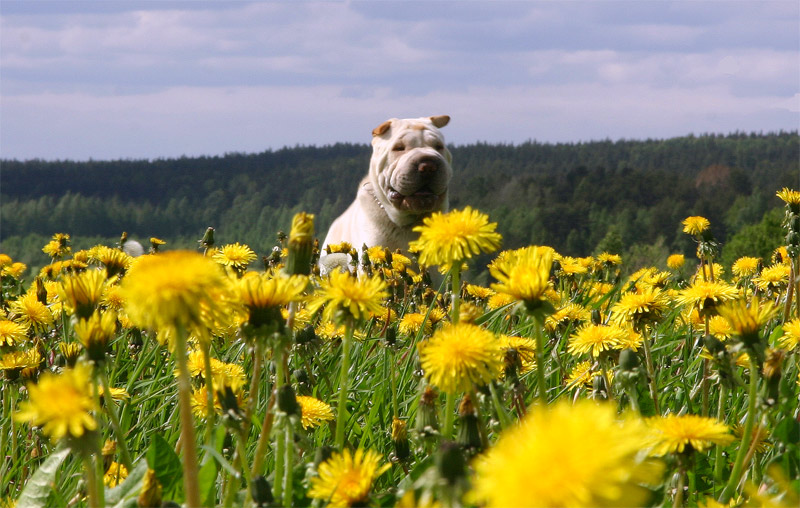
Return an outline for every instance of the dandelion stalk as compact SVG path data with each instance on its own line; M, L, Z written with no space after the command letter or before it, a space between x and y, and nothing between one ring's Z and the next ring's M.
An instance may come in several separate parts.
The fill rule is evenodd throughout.
M338 403L337 412L337 420L335 434L335 445L337 450L342 451L344 444L345 418L346 412L345 407L347 398L349 369L350 365L350 354L354 333L354 324L351 317L346 323L346 332L342 344L342 358L340 374Z
M713 475L715 482L722 482L722 467L723 463L722 450L722 446L718 444L715 447ZM725 415L725 409L728 392L728 386L723 382L720 386L719 398L717 412L717 420L724 421Z
M653 400L656 415L661 414L659 406L658 395L656 384L655 371L651 354L649 341L649 337L643 333L643 346L645 353L646 366L650 393Z
M455 402L455 394L450 392L446 393L443 423L443 437L448 440L452 438L454 424Z
M547 402L544 355L544 339L542 330L543 324L543 320L536 315L533 316L534 326L534 336L536 344L535 354L536 358L536 365L538 392L538 398L542 404L546 404Z
M708 359L704 358L703 363L701 386L701 416L707 416L709 411L709 363ZM709 335L709 316L706 314L704 318L704 329L706 341Z
M255 452L254 459L251 471L251 477L261 475L269 443L269 438L274 418L274 413L273 409L276 399L273 391L268 401L266 410Z
M673 501L673 508L681 508L684 504L684 493L686 473L684 467L681 463L677 475L678 475L676 488L676 492ZM682 458L678 460L682 462Z
M750 384L748 394L748 407L741 441L728 483L722 493L719 502L725 504L729 502L737 488L742 476L744 463L749 447L753 432L752 432L756 415L757 390L758 378L758 371L755 358L751 355L750 360Z
M89 508L100 508L103 506L100 500L100 491L95 464L91 454L85 453L82 458L87 487L88 505Z
M214 396L213 377L210 354L210 344L204 340L200 340L204 367L204 375L206 387L206 423L204 441L205 445L210 445L213 435L215 411L214 406Z
M121 427L114 403L110 394L110 386L107 373L101 365L97 370L99 374L103 390L103 396L106 412L108 413L112 428L117 439L117 443L119 447L121 460L123 464L130 471L132 468L132 462L125 439L125 435L122 431Z
M179 406L181 421L181 440L183 444L184 457L183 461L184 465L183 470L184 486L187 506L201 506L199 491L198 474L198 463L191 407L191 388L190 375L186 350L187 346L187 334L185 328L176 325L175 330L176 343L175 348L175 353L178 366L178 384Z
M285 438L286 445L284 463L285 461L283 504L284 508L291 508L293 501L293 477L294 441L293 423L291 418L287 415L284 422L285 434Z
M452 283L451 318L452 323L454 324L458 323L459 319L460 297L461 282L460 277L461 267L461 263L457 262L453 267L451 271Z

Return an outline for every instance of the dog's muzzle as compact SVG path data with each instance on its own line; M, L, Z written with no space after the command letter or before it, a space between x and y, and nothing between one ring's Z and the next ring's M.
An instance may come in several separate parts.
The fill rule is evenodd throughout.
M413 159L406 164L403 171L398 173L397 178L393 179L394 186L390 185L387 191L387 195L392 205L399 209L416 212L427 212L440 208L446 194L448 182L448 176L443 159L427 155Z

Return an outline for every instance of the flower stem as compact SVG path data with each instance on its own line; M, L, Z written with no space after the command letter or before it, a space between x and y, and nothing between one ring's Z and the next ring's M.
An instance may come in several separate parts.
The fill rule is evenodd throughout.
M673 502L673 508L681 508L683 505L685 480L686 474L683 467L680 467L678 473L678 478L676 487L676 491Z
M460 301L461 285L460 276L461 262L456 262L459 264L453 266L451 271L452 281L452 294L451 317L451 322L456 325L459 321L460 313Z
M100 508L101 504L99 497L99 483L97 478L96 469L92 455L86 453L82 458L87 485L88 507L91 508Z
M273 408L276 400L274 394L269 399L256 448L251 474L252 477L262 474L262 470L266 454L274 416Z
M340 375L336 430L335 433L335 445L338 451L342 451L344 443L345 419L345 407L347 398L349 369L350 363L350 352L352 344L354 331L354 324L351 319L346 324L346 331L342 345L342 359Z
M206 421L204 441L205 445L211 445L211 442L213 434L215 414L214 403L214 399L213 376L210 355L210 344L201 340L201 347L204 365L204 374L206 390Z
M129 472L132 468L132 463L127 445L125 440L125 436L121 428L118 416L117 417L116 408L110 394L110 385L107 373L102 365L98 369L103 389L103 396L105 407L109 417L119 447L121 460Z
M722 467L723 463L722 446L718 444L715 447L713 475L715 482L722 483ZM727 399L728 391L727 385L721 382L720 387L719 398L717 412L717 420L723 422L725 421L725 408Z
M546 404L547 400L544 357L544 339L542 331L543 324L538 317L534 316L534 335L536 346L535 352L538 390L538 397L542 404Z
M446 393L444 414L442 434L445 439L452 439L454 421L455 403L455 394L451 393Z
M198 463L191 405L191 385L186 348L187 344L186 330L180 325L175 328L176 335L175 354L178 366L178 384L179 406L181 425L181 440L183 444L184 462L183 474L186 506L201 506L199 491L198 474Z
M657 387L656 386L655 372L650 349L649 338L646 334L643 338L643 343L645 354L646 366L649 384L650 392L654 405L656 415L660 415Z
M750 384L748 394L748 407L741 441L728 483L722 493L719 501L723 504L727 504L732 497L737 488L742 476L744 460L747 454L752 436L752 431L756 414L758 372L755 359L751 355L750 362Z
M284 422L286 447L285 445L285 454L284 463L285 461L284 482L283 506L289 508L292 506L293 498L293 479L294 439L293 424L291 419L287 416Z

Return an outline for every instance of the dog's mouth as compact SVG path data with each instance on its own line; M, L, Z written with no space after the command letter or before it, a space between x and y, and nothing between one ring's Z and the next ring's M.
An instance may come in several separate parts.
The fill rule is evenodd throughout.
M417 212L425 212L434 210L440 205L443 194L437 194L430 188L425 186L408 195L403 194L391 187L388 190L387 195L392 204L399 209Z

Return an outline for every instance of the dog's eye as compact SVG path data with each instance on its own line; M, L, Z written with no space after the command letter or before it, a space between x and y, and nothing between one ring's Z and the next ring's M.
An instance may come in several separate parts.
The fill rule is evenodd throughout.
M403 151L405 150L405 146L402 144L397 144L393 146L393 151Z

